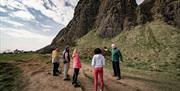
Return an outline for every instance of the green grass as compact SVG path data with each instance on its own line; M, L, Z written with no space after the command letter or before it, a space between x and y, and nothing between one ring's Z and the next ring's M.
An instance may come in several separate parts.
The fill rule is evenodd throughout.
M144 70L154 71L163 72L163 71L180 74L179 73L180 67L180 51L177 50L180 50L180 33L179 29L174 28L162 22L153 22L151 23L147 23L146 25L140 26L135 27L132 31L127 31L123 32L114 38L110 39L104 39L100 37L97 35L95 30L92 31L80 39L77 43L77 49L78 47L81 52L87 51L87 49L89 53L84 53L87 54L92 54L93 49L97 47L103 48L105 46L110 48L112 42L113 44L113 42L121 49L124 59L124 63L127 67Z
M174 28L168 25L163 22L152 22L144 25L138 26L134 28L130 31L124 31L120 34L112 39L99 37L95 29L91 31L86 35L77 41L76 48L80 49L80 54L81 60L85 63L90 64L92 59L93 53L94 48L98 47L102 48L106 46L110 49L111 43L115 42L119 49L120 48L123 55L124 61L121 66L123 75L136 80L140 80L155 87L159 89L159 91L168 91L172 89L174 91L179 91L180 77L180 29ZM23 54L0 54L0 63L6 63L9 61L21 61L36 60L40 60L49 63L51 62L51 58L49 54L26 53L21 53ZM106 68L111 70L112 69L111 64L111 59L110 55L105 55L106 61ZM9 75L9 73L4 73L2 74L6 76L0 76L0 80L5 79L5 77ZM16 70L12 72L11 73L11 74L18 73L18 68L13 68ZM4 67L4 69L0 71L6 72L5 68L6 66L2 66ZM9 79L14 79L12 75ZM13 84L15 83L13 82L9 82ZM0 84L1 88L3 87ZM14 85L17 86L18 88L18 85ZM2 80L5 81L7 80ZM17 83L19 82L14 82Z
M21 74L22 76L20 69L12 64L10 63L0 62L0 70L1 68L0 73L0 90L3 91L21 91L23 86L23 82L21 78L22 77Z
M21 73L23 72L17 67L17 66L12 63L20 61L38 60L48 63L51 63L50 56L49 54L45 54L29 53L22 53L20 54L0 54L0 91L21 91L23 88L25 84L26 86L26 80Z
M130 31L124 31L120 34L117 36L111 39L106 38L104 39L98 36L96 31L95 29L91 31L86 35L77 41L77 47L80 51L82 60L86 63L90 63L93 55L93 49L97 47L103 48L105 46L109 48L109 51L112 43L115 43L121 51L123 55L124 61L122 64L122 69L123 73L128 75L137 76L140 78L148 79L151 78L150 84L160 89L160 91L164 91L163 90L167 91L171 89L175 91L178 91L180 83L180 29L175 28L166 24L163 22L159 21L155 21L155 22L148 23L144 25L137 26ZM108 69L112 69L111 66L111 60L110 56L106 56L106 66Z
M0 62L16 61L21 61L36 60L40 60L48 62L52 61L51 60L51 58L49 54L45 54L31 53L22 53L18 54L0 54Z

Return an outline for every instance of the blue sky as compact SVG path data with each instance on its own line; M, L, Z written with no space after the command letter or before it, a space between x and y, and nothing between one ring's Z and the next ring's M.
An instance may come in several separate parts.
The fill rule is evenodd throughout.
M74 11L74 9L78 1L79 0L0 0L0 52L2 52L8 50L13 50L17 49L24 50L36 50L45 46L51 43L52 40L60 30L61 29L66 26L71 19L72 19Z
M79 0L0 0L0 52L11 50L19 49L22 50L36 50L45 46L51 43L52 40L61 29L66 26L71 19L72 19L74 11L74 9L78 1ZM138 3L140 3L144 0L138 0Z

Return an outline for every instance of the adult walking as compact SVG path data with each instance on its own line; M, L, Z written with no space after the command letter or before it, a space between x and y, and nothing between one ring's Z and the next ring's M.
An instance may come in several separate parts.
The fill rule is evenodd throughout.
M58 74L56 74L61 72L58 70L59 66L60 55L59 48L55 48L52 52L52 56L53 70L53 76L58 76Z
M121 52L120 51L116 46L117 45L113 44L111 45L112 49L111 53L112 55L112 63L114 74L113 76L118 78L116 79L118 80L122 79L121 78L120 63L120 60L122 62L123 61Z
M69 51L70 51L69 47L66 47L64 51L63 52L63 56L64 62L63 60L64 66L64 80L67 81L65 80L70 80L68 73L70 65L70 56Z

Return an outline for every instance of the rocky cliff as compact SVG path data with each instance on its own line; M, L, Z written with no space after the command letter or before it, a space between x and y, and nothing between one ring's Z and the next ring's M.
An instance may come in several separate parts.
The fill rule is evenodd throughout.
M52 48L57 47L63 47L67 45L74 46L75 46L77 40L88 33L88 32L92 30L96 30L96 32L100 37L105 38L111 38L117 35L122 31L127 31L139 24L144 24L151 21L156 20L162 20L170 24L175 26L180 27L180 1L178 0L145 0L141 5L137 5L135 0L80 0L77 5L75 9L74 17L64 29L62 29L54 39L51 44L37 51L42 52L48 52L52 50Z
M164 21L171 25L172 25L176 26L180 28L180 7L179 9L180 5L180 0L145 0L137 9L138 18L137 16L137 22L143 24L147 22L148 21L156 20L159 19Z

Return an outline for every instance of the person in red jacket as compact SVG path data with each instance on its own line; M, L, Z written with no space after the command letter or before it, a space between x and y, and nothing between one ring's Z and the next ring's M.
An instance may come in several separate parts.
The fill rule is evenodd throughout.
M73 80L72 84L76 84L74 85L75 87L79 86L77 82L77 80L80 68L81 68L81 64L79 56L77 49L74 49L73 56L72 54L73 62L74 73L73 76Z

